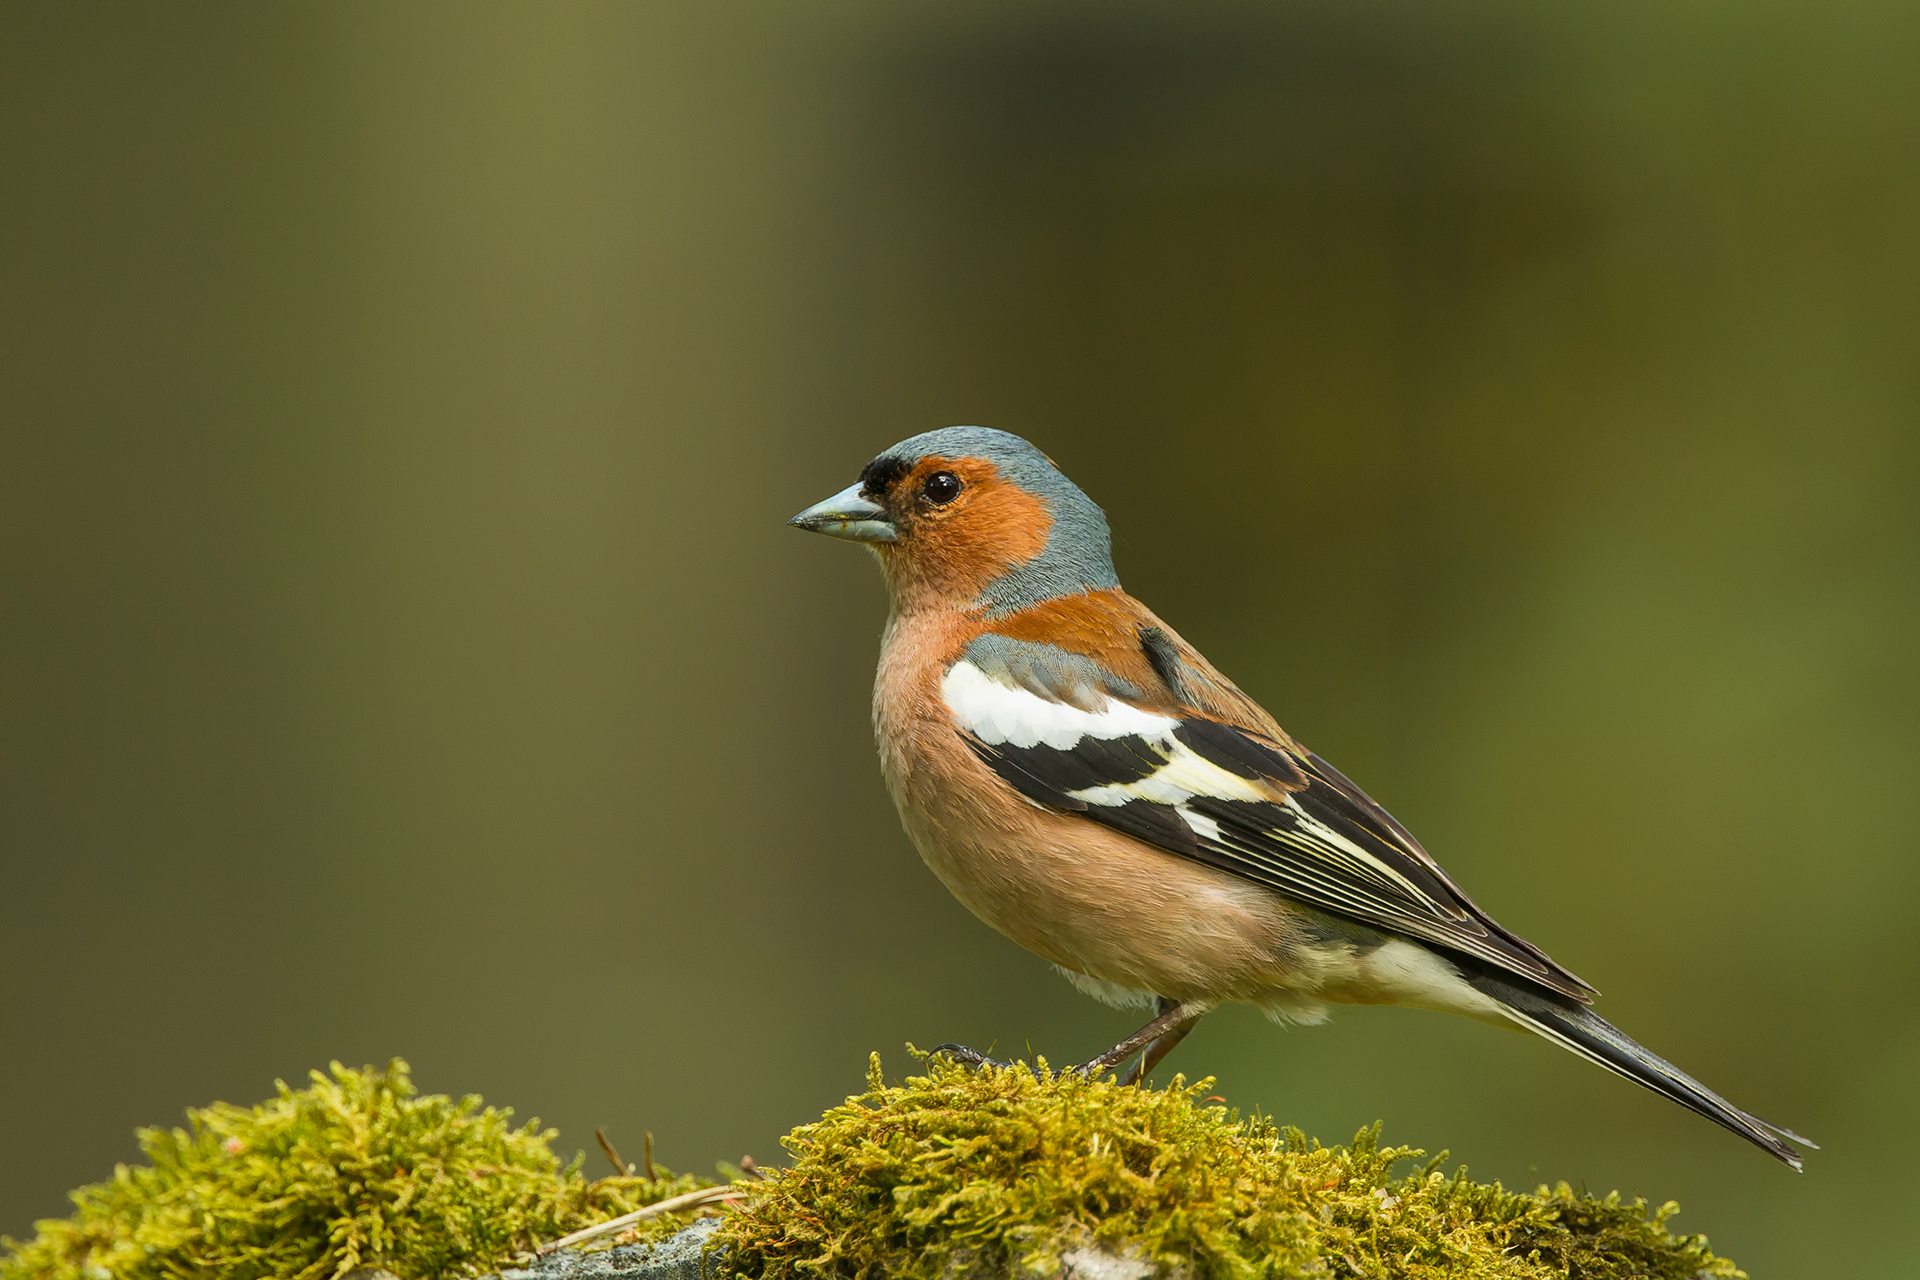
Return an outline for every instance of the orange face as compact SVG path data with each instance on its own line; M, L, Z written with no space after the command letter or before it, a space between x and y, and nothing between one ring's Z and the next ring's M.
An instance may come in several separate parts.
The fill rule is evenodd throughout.
M869 476L861 494L884 508L898 535L894 541L874 543L899 607L932 595L949 600L974 598L993 580L1038 556L1046 546L1053 521L1046 501L1006 480L994 464L981 458L924 457L909 469Z

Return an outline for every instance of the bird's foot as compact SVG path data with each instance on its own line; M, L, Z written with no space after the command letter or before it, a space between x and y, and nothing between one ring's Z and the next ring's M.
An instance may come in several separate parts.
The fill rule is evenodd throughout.
M927 1054L928 1061L936 1056L943 1055L968 1067L977 1068L987 1066L1004 1069L1024 1065L1040 1080L1046 1079L1038 1068L1029 1064L994 1059L969 1046L953 1042L947 1042L934 1046Z
M1200 1001L1181 1003L1157 997L1155 1018L1132 1035L1096 1057L1055 1074L1063 1076L1072 1072L1088 1078L1098 1078L1138 1052L1142 1054L1141 1060L1125 1073L1121 1084L1136 1084L1175 1046L1180 1043L1210 1006ZM926 1054L927 1059L943 1054L955 1061L973 1068L988 1066L1000 1068L1025 1065L1038 1081L1046 1083L1048 1072L1039 1065L1019 1064L993 1059L971 1047L953 1042L936 1045Z
M1003 1068L1015 1065L1011 1062L994 1059L969 1046L953 1042L946 1042L935 1046L927 1052L927 1058L944 1055L955 1061L971 1067L990 1066Z

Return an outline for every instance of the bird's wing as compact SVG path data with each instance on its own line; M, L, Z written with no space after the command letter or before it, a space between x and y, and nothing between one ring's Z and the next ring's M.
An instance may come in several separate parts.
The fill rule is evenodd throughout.
M1577 1000L1589 1000L1593 988L1482 912L1399 823L1334 768L1285 736L1261 710L1154 619L1128 637L1139 662L1109 645L1093 653L995 633L976 638L942 678L941 693L966 743L999 777L1037 805L1085 817L1167 850L1263 884L1309 905L1466 954Z

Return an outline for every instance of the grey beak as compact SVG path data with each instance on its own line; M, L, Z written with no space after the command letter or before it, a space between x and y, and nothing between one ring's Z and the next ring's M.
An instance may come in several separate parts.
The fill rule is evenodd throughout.
M898 529L888 517L884 508L861 495L861 484L857 483L839 493L799 513L788 522L791 526L837 538L866 543L894 542L898 536Z

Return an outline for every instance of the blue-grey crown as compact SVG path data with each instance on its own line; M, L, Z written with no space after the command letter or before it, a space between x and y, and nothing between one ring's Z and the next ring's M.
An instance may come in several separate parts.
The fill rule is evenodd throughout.
M997 429L975 426L953 426L923 433L897 443L874 460L896 462L909 468L926 456L982 458L993 463L1008 480L1045 501L1053 521L1046 544L1040 555L988 584L976 603L986 605L993 614L1004 615L1059 596L1120 587L1111 559L1111 536L1104 513L1088 496L1058 470L1045 454L1021 437Z

